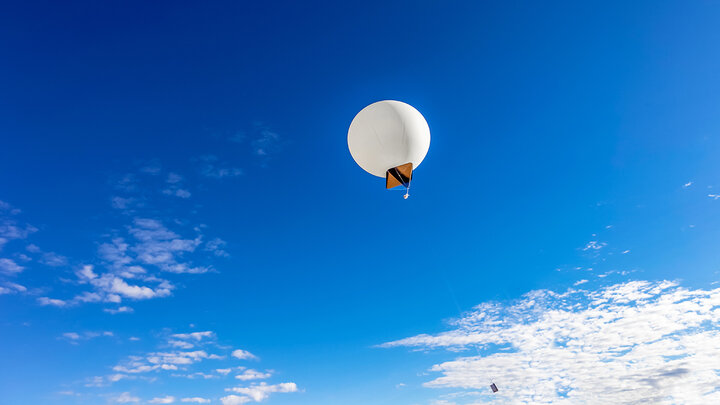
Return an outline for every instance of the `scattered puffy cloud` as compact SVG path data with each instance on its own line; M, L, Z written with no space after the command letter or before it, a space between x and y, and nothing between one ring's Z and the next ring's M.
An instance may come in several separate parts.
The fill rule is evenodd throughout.
M199 342L204 339L211 339L215 337L215 333L211 331L204 331L200 332L185 333L177 334L170 335L174 338L184 340L194 340Z
M154 289L144 286L130 285L120 278L114 278L112 281L111 291L128 298L135 299L148 299L158 297L162 297L170 295L170 288L160 288Z
M262 379L266 379L272 376L271 374L266 372L262 372L252 369L245 369L242 373L235 376L235 378L244 381Z
M583 280L579 280L572 285L576 286L581 285L588 282L588 280L586 279L581 279Z
M137 260L145 264L156 266L163 271L175 273L204 273L210 269L204 267L193 266L186 262L178 261L184 253L193 252L201 242L201 236L191 239L185 239L176 233L171 231L156 219L140 218L134 218L133 225L129 229L129 233L134 236L137 242L132 249L137 255Z
M133 308L126 306L121 306L117 308L106 308L102 311L112 314L126 313L130 313L134 312Z
M714 200L720 199L720 195L716 194L708 194L708 197L712 198Z
M228 358L227 354L234 352L227 346L218 344L215 332L209 330L184 333L172 333L168 329L158 336L157 347L166 349L128 356L111 368L113 373L107 375L90 377L84 380L83 385L88 388L104 388L122 380L133 380L135 385L143 381L149 382L162 381L166 378L184 378L200 380L217 379L239 370L238 380L247 381L271 378L271 371L264 372L235 365L236 358ZM237 386L224 389L227 395L219 401L225 403L244 403L265 401L272 393L289 393L298 391L296 384L291 382L272 384L264 382L243 386ZM181 397L171 392L156 392L153 399L143 401L127 392L110 398L110 402L139 402L155 404L174 403L180 402L202 404L212 402L203 396L193 396ZM76 342L109 333L108 332L66 332L61 338ZM195 350L167 350L168 346L173 346L175 342L187 342L200 347ZM239 358L258 358L245 351L239 351L243 354ZM211 374L198 370L215 370ZM214 368L222 364L226 368Z
M112 398L112 402L119 403L135 403L140 402L140 398L133 396L128 392L123 392L123 393L117 396Z
M220 400L223 405L241 405L252 401L252 399L248 397L244 396L233 395L230 395L220 398Z
M425 383L426 387L480 390L476 403L588 404L593 403L636 404L644 403L665 404L697 404L720 403L720 388L718 381L717 351L720 346L720 290L686 289L673 282L630 281L593 291L569 290L563 293L535 291L508 305L484 303L451 324L455 329L434 335L423 334L382 344L381 347L409 347L422 350L443 348L452 351L477 349L479 354L463 356L432 366L430 371L441 375ZM499 393L492 395L488 387L491 378L502 388Z
M693 185L693 182L691 181L688 182L683 185L683 188L687 188Z
M210 400L205 398L197 397L189 397L187 398L183 398L182 397L181 402L192 403L210 403Z
M46 265L53 267L58 267L67 265L68 262L66 257L53 252L46 252L42 254L40 262Z
M157 397L150 400L149 403L156 404L170 404L175 402L175 397L171 396L166 396L164 397Z
M241 349L237 349L232 352L232 356L239 359L244 360L259 360L259 358L248 351L243 350Z
M266 399L273 393L290 393L299 391L296 385L297 384L289 382L270 385L264 382L258 384L254 384L248 387L233 387L226 390L229 391L244 395L252 401L259 402ZM244 402L236 402L240 404ZM229 396L234 398L234 395Z

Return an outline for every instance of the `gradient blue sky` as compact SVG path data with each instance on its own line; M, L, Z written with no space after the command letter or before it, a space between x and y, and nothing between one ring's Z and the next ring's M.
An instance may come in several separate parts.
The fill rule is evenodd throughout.
M474 325L485 305L497 305L497 316L504 329L548 321L539 314L557 312L578 317L583 311L659 305L674 296L676 305L657 311L688 319L681 306L688 294L709 300L695 311L703 321L665 334L629 337L632 348L680 335L708 338L706 346L720 351L720 292L714 288L720 266L720 159L720 3L708 1L560 2L166 2L22 2L5 2L0 17L0 317L0 404L178 403L184 398L201 398L228 405L257 400L271 404L471 404L490 402L621 403L569 383L546 392L548 380L522 381L471 359L494 361L506 350L535 359L498 367L531 367L549 359L497 337L471 341L486 325ZM417 171L411 198L383 189L384 181L361 171L347 152L346 133L353 116L368 103L393 98L414 105L427 119L433 136L428 156ZM638 385L663 375L718 396L720 384L712 366L701 377L676 364L673 369L639 372ZM537 290L582 294L583 307L534 299ZM712 403L697 393L678 392L661 397L681 403ZM450 333L471 339L444 345L432 340ZM470 361L459 378L441 364ZM487 396L486 380L494 378L502 390L497 396ZM601 308L597 296L610 296L614 306ZM673 359L712 355L691 351ZM629 321L657 325L656 317Z

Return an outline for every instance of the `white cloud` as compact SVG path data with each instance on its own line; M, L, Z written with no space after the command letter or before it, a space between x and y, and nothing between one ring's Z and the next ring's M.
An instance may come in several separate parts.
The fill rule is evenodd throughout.
M601 249L607 245L605 242L591 241L586 244L586 246L581 250L586 251L591 250L591 251L595 250L596 251Z
M242 360L259 360L259 358L248 351L243 350L241 349L237 349L232 352L232 356Z
M68 339L74 340L78 340L80 339L80 335L78 333L74 332L66 332L68 333L63 333L63 335L62 336Z
M53 299L46 297L39 297L37 300L38 303L43 306L52 306L63 307L67 305L67 302L59 299Z
M162 297L170 295L170 290L166 288L158 288L154 290L151 288L143 286L130 285L120 278L113 278L111 291L128 298L137 299L148 299L158 297Z
M192 397L188 398L183 398L182 397L181 402L198 403L210 403L210 400L208 399L203 398L199 397Z
M252 399L248 397L244 396L233 395L230 395L220 398L220 400L223 405L241 405L252 401Z
M126 313L130 313L134 312L133 308L126 306L121 306L116 309L111 308L107 308L103 309L103 311L111 314Z
M23 271L24 267L19 265L11 259L5 258L0 258L0 273L3 273L11 275L17 274Z
M133 206L138 204L138 199L131 197L127 197L113 196L111 199L111 206L116 209L123 210L128 210Z
M671 282L632 281L589 292L572 290L560 294L549 291L536 291L507 306L494 303L483 304L453 323L455 329L435 335L421 335L386 343L382 347L413 347L419 349L444 348L455 351L478 347L478 355L460 357L433 366L430 371L442 374L424 385L433 388L478 389L481 403L583 404L605 403L622 404L699 404L720 403L717 354L720 346L720 290L684 289ZM493 396L488 387L491 378L499 385L501 391Z
M171 340L167 342L170 346L179 348L184 349L190 349L194 347L194 344L185 341L177 340Z
M164 194L174 196L185 199L189 198L192 194L186 189L182 188L183 177L175 173L169 173L166 182L168 186L161 192Z
M683 185L683 188L687 188L691 186L694 183L691 181L688 182Z
M216 369L215 371L220 374L226 375L230 373L233 370L230 368L227 368L223 369Z
M216 256L221 257L229 257L229 254L223 248L228 244L220 238L215 238L205 243L205 250L211 252Z
M11 207L8 203L3 202L0 206L0 249L7 243L12 240L26 239L30 234L36 232L37 228L27 224L23 226L19 225L16 220L12 217L20 212L20 210Z
M52 252L46 252L42 254L40 262L46 265L53 267L58 267L67 265L67 258L56 253Z
M27 291L27 288L22 285L10 282L6 282L4 287L0 285L0 295L5 294L22 293Z
M714 200L720 199L720 195L716 194L708 194L708 197L712 198Z
M112 401L116 403L136 403L140 401L140 398L133 396L128 392L124 392L118 396L113 398Z
M191 340L200 341L206 338L215 338L215 333L211 331L204 331L200 332L196 332L180 334L176 334L170 335L176 339Z
M80 270L76 271L76 273L77 277L81 280L88 281L97 278L97 274L94 273L93 268L95 268L91 265L83 265Z
M250 380L265 379L271 377L271 373L265 373L252 369L247 369L242 372L242 374L236 375L235 378L241 380L246 381Z
M189 190L180 188L176 188L172 187L174 188L168 188L163 190L162 193L167 195L174 196L181 198L186 199L191 197L191 193Z
M197 351L186 351L156 352L150 353L145 356L131 356L124 362L113 367L114 371L122 373L136 374L162 370L171 371L178 370L178 366L183 367L191 365L207 359L212 360L222 359L224 357L214 354L209 354L202 349Z
M194 267L186 263L178 262L179 258L185 253L193 252L201 242L200 236L194 239L184 239L168 229L158 220L142 218L136 218L133 225L128 231L139 241L132 249L137 255L137 260L143 263L156 266L162 270L175 273L204 273L210 269L203 267Z
M74 344L81 340L88 340L102 336L106 337L110 337L114 336L114 333L110 331L102 331L98 332L92 331L80 332L82 333L74 332L67 332L62 334L61 338L65 339Z
M576 286L581 285L588 282L588 280L584 279L580 280L579 280L572 285Z
M149 401L149 403L156 404L170 404L175 402L175 397L171 396L166 396L164 397L156 397Z
M248 397L257 403L268 398L273 393L290 393L299 391L295 383L284 383L269 385L263 382L264 383L254 384L249 387L235 387L228 389L228 390Z

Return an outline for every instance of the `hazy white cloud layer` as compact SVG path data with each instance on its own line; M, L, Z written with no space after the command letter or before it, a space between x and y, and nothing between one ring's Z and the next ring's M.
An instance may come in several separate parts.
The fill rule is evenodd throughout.
M438 403L455 404L501 403L508 404L720 404L720 289L707 290L683 288L672 282L631 281L594 291L572 290L563 293L536 291L509 305L494 303L482 304L452 323L453 330L434 335L423 334L382 344L381 347L409 347L421 350L442 348L453 351L477 349L476 353L432 366L431 372L440 374L424 384L428 387L462 389L466 391L442 397ZM488 387L492 379L501 390L493 395Z

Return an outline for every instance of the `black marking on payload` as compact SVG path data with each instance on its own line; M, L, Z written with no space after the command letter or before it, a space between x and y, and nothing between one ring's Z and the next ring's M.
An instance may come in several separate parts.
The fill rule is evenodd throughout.
M386 188L389 189L401 185L408 188L412 179L413 171L413 163L407 163L387 170L386 175Z
M495 383L492 383L490 386L491 390L492 388L493 393L499 392L498 391L498 389Z

